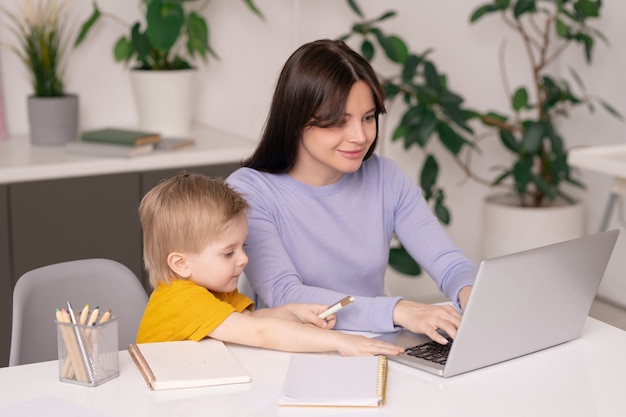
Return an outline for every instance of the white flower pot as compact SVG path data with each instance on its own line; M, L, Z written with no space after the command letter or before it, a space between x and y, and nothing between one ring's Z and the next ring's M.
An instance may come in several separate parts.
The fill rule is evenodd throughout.
M139 129L158 132L163 136L188 136L192 124L197 90L196 81L197 70L193 69L162 71L134 69L130 73L138 117Z
M563 203L547 207L521 207L514 204L514 200L510 196L500 195L493 195L485 199L483 210L483 258L489 258L521 251L583 236L584 232L584 206L579 202L572 204Z

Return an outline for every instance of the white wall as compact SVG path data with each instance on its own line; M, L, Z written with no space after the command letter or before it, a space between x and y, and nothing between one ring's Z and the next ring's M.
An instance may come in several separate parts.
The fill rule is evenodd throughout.
M333 38L345 33L356 19L343 0L256 0L267 19L262 21L252 15L240 1L212 0L205 14L209 20L212 45L222 59L201 67L200 96L195 116L198 121L253 139L257 138L262 127L277 75L286 58L299 44L318 38ZM527 66L516 38L496 17L489 17L475 25L468 24L470 13L482 0L443 0L426 2L422 0L360 0L359 4L368 17L372 17L392 8L400 14L385 25L386 31L398 34L410 42L412 51L421 52L433 47L432 57L440 71L448 75L451 87L465 97L467 106L481 110L506 108L498 70L498 51L504 36L508 40L507 59L510 78L513 85L523 82ZM111 125L134 125L136 118L127 69L112 60L112 45L125 28L107 21L78 49L72 52L67 70L68 90L80 94L82 129ZM611 42L610 46L597 44L592 68L584 68L579 50L569 50L565 57L578 67L589 91L603 97L626 115L626 84L622 78L626 71L626 3L618 0L605 0L601 20L597 25ZM449 233L470 258L477 262L481 260L481 200L490 190L465 178L448 155L441 152L443 177L453 218ZM5 96L8 128L11 134L25 133L27 129L26 96L31 92L26 72L12 54L0 47L0 68ZM593 116L584 111L577 111L561 127L569 146L613 144L622 143L625 125L599 111ZM583 170L580 175L589 188L578 194L584 199L588 213L588 232L597 230L611 180L602 175ZM626 236L622 235L600 293L626 305L626 266L623 257ZM384 143L384 153L396 159L412 177L416 178L420 153L415 150L406 153L398 144ZM130 21L138 17L137 2L130 0L100 0L102 7ZM507 157L495 141L483 143L483 156L475 167L486 175L493 164ZM91 1L75 0L73 11L78 23L90 14ZM412 280L396 278L390 290L405 292L414 285ZM6 29L3 25L0 29L0 41L11 41ZM397 112L392 111L388 117L388 130L392 128ZM432 288L415 290L414 299L421 290L432 296ZM2 0L3 4L19 3L23 0ZM568 62L561 62L560 66L565 72Z

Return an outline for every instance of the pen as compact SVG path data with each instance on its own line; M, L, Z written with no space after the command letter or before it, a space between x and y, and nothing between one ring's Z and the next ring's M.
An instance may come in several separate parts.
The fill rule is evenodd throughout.
M82 337L78 327L74 326L74 331L78 344L83 363L87 371L88 382L93 383L95 380L93 365L89 357ZM77 325L77 320L74 311L69 301L68 300L67 304L70 317L72 324Z
M322 319L326 319L330 315L334 314L342 308L348 305L354 301L354 297L349 295L348 295L329 307L328 309L323 312L317 316Z

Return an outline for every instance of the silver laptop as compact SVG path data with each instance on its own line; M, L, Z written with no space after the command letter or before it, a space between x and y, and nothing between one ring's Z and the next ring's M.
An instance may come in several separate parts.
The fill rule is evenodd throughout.
M619 230L605 232L500 257L484 260L480 265L472 292L455 339L450 345L446 358L440 360L439 344L430 341L428 337L405 331L383 334L379 338L410 349L398 356L389 356L389 359L445 377L453 376L515 358L563 343L579 337L619 234ZM427 342L431 344L409 350ZM428 359L421 358L425 352Z

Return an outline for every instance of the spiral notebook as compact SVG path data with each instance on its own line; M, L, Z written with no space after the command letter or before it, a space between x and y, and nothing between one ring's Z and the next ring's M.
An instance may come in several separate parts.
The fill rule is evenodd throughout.
M279 399L279 406L345 407L378 407L384 405L388 370L387 358L383 356L368 356L348 357L324 355L311 355L293 354L284 382Z
M182 341L133 344L129 345L128 350L138 369L151 390L160 390L199 387L250 382L250 376L228 349L223 342L215 339L204 339L200 342L190 341Z

